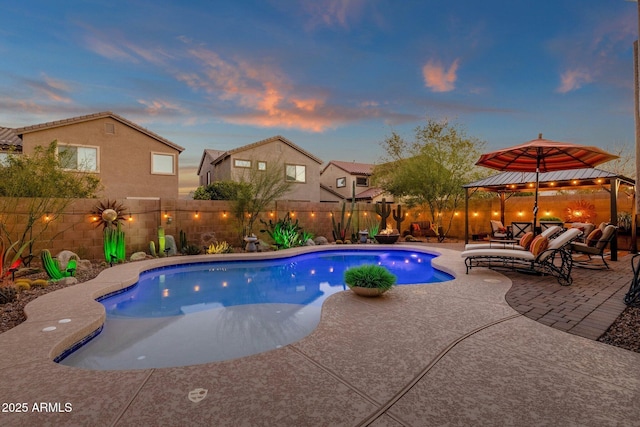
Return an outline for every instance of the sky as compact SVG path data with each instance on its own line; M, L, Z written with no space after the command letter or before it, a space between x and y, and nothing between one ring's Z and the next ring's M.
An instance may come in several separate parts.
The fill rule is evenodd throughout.
M545 138L608 148L634 146L633 41L638 38L637 3L624 0L402 0L238 0L140 1L66 0L62 2L27 0L0 4L0 127L19 127L105 111L114 112L185 148L179 158L181 194L196 188L196 171L204 149L228 150L280 134L326 163L332 160L379 163L385 154L381 144L393 131L411 141L416 127L426 123L426 117L450 120L465 129L468 135L486 141L488 151L526 142L543 133Z

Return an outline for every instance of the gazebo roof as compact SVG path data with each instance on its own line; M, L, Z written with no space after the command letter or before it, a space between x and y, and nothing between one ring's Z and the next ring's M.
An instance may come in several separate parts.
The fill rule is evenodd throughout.
M611 179L616 178L623 183L631 186L635 185L635 180L610 172L594 168L587 168L583 169L579 169L549 172L539 174L540 190L552 190L562 188L581 188L605 185L610 183ZM531 191L535 185L535 172L503 172L484 179L463 185L464 188L474 188L489 191Z

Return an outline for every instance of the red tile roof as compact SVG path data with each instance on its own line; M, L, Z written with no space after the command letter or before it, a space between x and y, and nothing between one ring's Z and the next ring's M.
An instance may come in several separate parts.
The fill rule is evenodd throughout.
M332 160L327 164L323 170L323 172L332 164L342 169L351 175L362 175L371 176L374 165L370 164L351 162L340 161Z

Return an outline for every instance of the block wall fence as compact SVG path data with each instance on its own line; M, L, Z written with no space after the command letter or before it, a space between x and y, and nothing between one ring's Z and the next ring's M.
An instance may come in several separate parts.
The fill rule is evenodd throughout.
M202 235L214 232L218 241L226 241L236 247L240 245L240 231L236 221L231 214L229 202L174 199L149 200L143 199L120 199L115 201L126 207L122 228L125 232L127 257L138 251L149 252L149 241L157 242L157 228L162 225L167 235L173 235L177 243L180 230L185 231L189 243L200 245ZM54 255L63 250L71 250L84 259L103 260L103 244L102 227L96 227L90 212L102 200L92 199L77 199L61 215L48 221L46 230L34 246L34 254L38 255L42 249L49 249ZM263 212L260 217L266 221L281 218L288 212L296 219L303 228L317 236L325 236L329 241L333 241L331 216L336 214L336 219L340 218L343 203L318 203L278 201L267 212ZM539 198L539 217L551 215L565 219L567 208L579 201L595 206L592 222L610 221L609 193L603 191L589 194L543 196ZM486 199L471 199L469 203L469 234L488 233L490 229L489 220L500 218L500 200L495 197ZM509 225L513 221L532 221L533 196L509 198L505 204L505 223ZM373 204L357 203L352 220L352 230L367 228L371 221L378 223L380 219L377 215ZM13 241L19 238L20 224L26 223L26 215L0 212L0 220L10 232ZM423 221L431 219L429 212L416 208L408 210L404 205L405 219L401 224L400 232L407 230L412 221ZM452 239L464 239L464 206L453 215L451 228L447 236ZM618 200L618 212L631 212L632 199L621 193ZM253 229L257 236L268 241L268 236L258 231L264 227L258 220ZM396 222L391 214L387 219L388 225L395 228ZM39 218L35 228L45 226L46 218ZM446 227L449 215L446 211L442 216ZM347 203L345 212L349 212L351 204ZM391 209L397 209L397 203L393 203Z

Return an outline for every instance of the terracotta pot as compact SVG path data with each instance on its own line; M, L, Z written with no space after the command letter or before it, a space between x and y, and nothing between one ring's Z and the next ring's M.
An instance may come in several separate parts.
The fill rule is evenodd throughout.
M370 297L374 297L382 295L387 290L382 290L378 288L367 288L356 286L350 287L350 289L358 295L363 296Z

